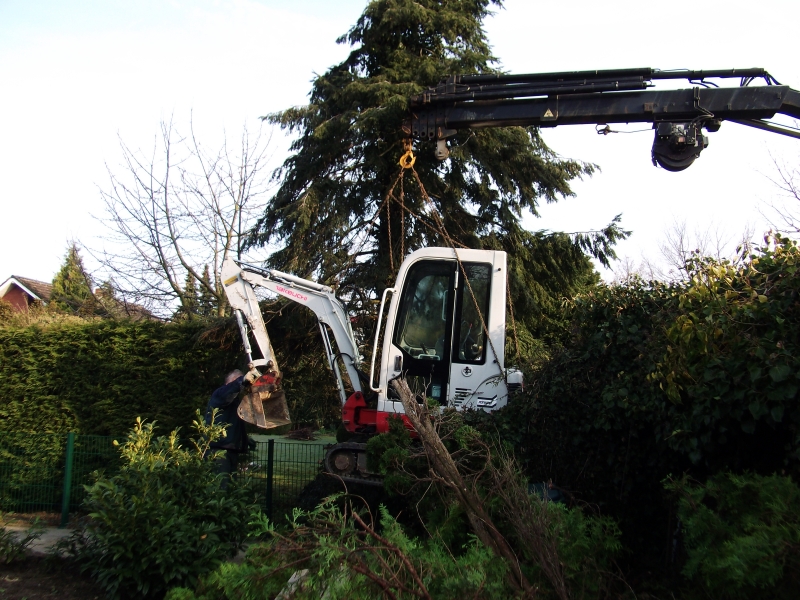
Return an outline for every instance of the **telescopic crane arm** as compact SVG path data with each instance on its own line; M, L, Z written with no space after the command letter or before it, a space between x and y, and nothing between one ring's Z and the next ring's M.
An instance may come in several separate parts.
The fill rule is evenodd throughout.
M443 160L449 154L445 140L461 129L510 126L552 127L573 124L652 123L655 133L652 155L653 163L673 171L683 170L691 165L708 143L702 129L714 133L727 120L800 139L800 130L766 121L778 113L800 119L800 92L780 84L762 68L700 71L666 71L644 68L637 69L508 75L451 76L411 100L410 117L404 125L405 132L413 138L437 141L437 157ZM654 80L686 79L695 86L689 89L651 90ZM739 87L719 87L711 80L740 78ZM750 86L755 79L764 79L764 86Z

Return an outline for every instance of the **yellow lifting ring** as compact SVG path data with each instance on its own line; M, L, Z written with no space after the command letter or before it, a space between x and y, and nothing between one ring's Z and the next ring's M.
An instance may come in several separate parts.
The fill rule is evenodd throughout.
M411 150L409 148L402 156L399 161L400 166L405 169L409 169L413 167L415 162L416 158Z

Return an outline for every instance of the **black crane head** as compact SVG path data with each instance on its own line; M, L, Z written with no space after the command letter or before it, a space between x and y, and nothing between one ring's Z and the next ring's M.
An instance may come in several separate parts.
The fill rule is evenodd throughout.
M653 164L673 172L681 171L687 168L698 158L700 154L708 145L708 138L702 132L703 125L699 122L659 122L654 125L655 137L652 148L652 158ZM708 128L715 130L719 127L713 125Z

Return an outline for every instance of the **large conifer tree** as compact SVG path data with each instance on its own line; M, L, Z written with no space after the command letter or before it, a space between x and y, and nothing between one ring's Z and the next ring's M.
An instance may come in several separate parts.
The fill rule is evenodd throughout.
M272 266L338 285L346 298L367 297L393 281L403 253L428 245L446 245L415 179L407 172L387 204L385 198L400 169L397 161L403 153L402 123L409 105L409 98L448 75L498 72L481 24L492 8L502 6L502 0L372 0L351 30L337 41L353 46L349 57L314 80L309 104L268 116L269 120L298 135L290 156L275 175L281 185L252 233L251 244L274 242L283 248L271 257ZM537 234L523 229L519 220L526 210L536 214L538 205L571 195L570 181L593 172L593 166L558 157L544 144L535 128L512 127L461 132L451 140L451 159L439 163L434 157L432 142L416 142L416 169L450 236L464 247L506 249L511 257L512 291L518 312L530 318L528 330L538 329L548 305L559 295L571 293L596 277L590 262L582 250L589 249L602 258L609 256L614 240L625 234L614 224L593 237Z
M199 286L198 301L198 313L202 316L207 318L215 316L218 314L217 306L218 302L210 290L214 289L209 267L207 263L203 270L201 286Z

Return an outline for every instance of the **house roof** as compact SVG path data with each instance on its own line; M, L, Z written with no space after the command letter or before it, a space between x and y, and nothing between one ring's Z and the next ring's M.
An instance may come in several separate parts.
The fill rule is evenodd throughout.
M24 277L11 275L0 287L0 297L5 296L12 284L16 285L33 298L44 301L46 304L50 299L53 287L52 284Z
M24 277L12 275L0 285L0 298L4 298L13 284L21 289L34 300L41 300L45 305L49 302L51 298L53 288L52 284ZM155 320L159 319L143 306L123 300L114 299L114 303L118 309L116 312L123 314L135 320ZM99 287L94 294L100 293Z

